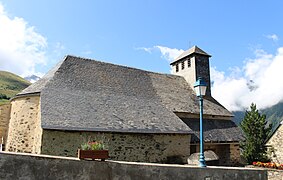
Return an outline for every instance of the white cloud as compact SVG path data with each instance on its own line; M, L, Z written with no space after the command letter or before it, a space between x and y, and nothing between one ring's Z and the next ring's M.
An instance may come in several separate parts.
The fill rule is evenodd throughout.
M58 42L56 42L54 46L54 48L53 53L57 55L57 56L61 56L63 51L66 49L64 45L62 43Z
M255 59L250 59L246 61L244 67L239 68L242 72L243 75L239 77L236 77L231 74L227 76L222 72L217 71L216 68L211 68L211 78L213 81L212 93L215 98L227 108L232 111L241 110L250 106L251 103L253 102L257 104L258 108L262 109L274 105L283 100L283 83L282 81L283 73L282 69L283 65L283 47L277 49L277 53L274 55L268 54L262 50L255 50Z
M263 76L263 74L262 72L266 71L266 70L270 65L272 63L273 55L267 53L261 49L257 49L256 51L255 49L255 54L256 58L254 59L248 59L248 61L246 63L244 68L246 77L249 79L255 80L257 79L261 79L261 76Z
M174 49L162 46L155 46L153 47L159 49L161 53L163 58L171 62L172 61L178 56L185 51L181 49L172 48Z
M178 56L185 51L181 49L179 49L166 47L164 46L157 45L149 48L144 47L134 48L138 50L143 50L149 53L152 53L153 50L157 50L160 51L161 55L162 58L168 60L170 62L172 61Z
M139 50L143 50L149 53L151 53L153 49L153 48L139 47L134 49Z
M276 34L273 34L265 36L269 39L273 40L275 42L279 40L279 38Z
M232 111L239 110L243 107L242 105L241 98L245 93L249 91L246 79L242 78L225 77L225 76L224 72L220 72L215 69L217 68L211 68L211 78L213 82L212 90L212 94L215 99L216 99L223 105L228 109Z
M0 2L0 69L12 72L18 74L22 76L27 76L33 74L41 74L38 72L36 72L35 67L38 64L46 64L46 54L47 42L45 37L40 34L36 32L35 27L29 26L27 22L22 18L18 17L9 17L5 11L3 6Z

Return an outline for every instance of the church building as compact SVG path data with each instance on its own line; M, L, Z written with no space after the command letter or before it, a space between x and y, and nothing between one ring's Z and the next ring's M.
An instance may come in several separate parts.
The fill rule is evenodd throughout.
M205 150L213 150L219 157L219 165L233 165L238 163L240 158L239 143L241 139L241 132L232 120L233 115L224 107L212 97L211 92L209 61L210 55L195 46L180 55L170 64L173 74L162 74L73 56L66 56L63 61L58 64L39 80L25 89L10 100L9 110L2 116L7 122L6 135L4 140L6 151L76 157L78 148L89 139L103 139L113 160L144 162L171 163L186 163L189 156L199 151L199 101L193 89L194 84L198 77L203 77L208 85L204 102L204 134Z

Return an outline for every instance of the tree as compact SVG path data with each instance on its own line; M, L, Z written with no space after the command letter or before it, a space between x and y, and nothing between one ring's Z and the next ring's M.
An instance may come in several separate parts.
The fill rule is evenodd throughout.
M268 160L266 153L267 150L265 144L268 136L271 130L271 123L267 128L267 125L266 116L260 114L256 107L256 104L252 103L250 107L250 112L248 109L246 112L243 120L240 124L241 129L242 129L244 136L244 141L242 141L240 145L243 151L243 156L248 164L252 164L252 162L257 161L259 161L264 162Z
M7 97L7 95L0 93L0 99L7 99L8 101L9 97Z

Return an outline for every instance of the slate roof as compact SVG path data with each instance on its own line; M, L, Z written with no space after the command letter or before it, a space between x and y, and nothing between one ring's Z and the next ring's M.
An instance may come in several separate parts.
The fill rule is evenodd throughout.
M193 47L185 51L172 62L171 63L170 65L174 64L179 61L185 57L186 57L193 54L198 54L210 57L212 56L208 54L204 51L198 47L197 46L193 46Z
M41 91L46 85L54 76L55 73L64 61L62 61L59 63L53 68L47 72L44 76L34 83L29 86L19 93L18 92L17 96L22 95L38 93L42 92Z
M192 129L187 126L174 112L181 112L199 114L199 109L197 97L184 78L180 76L155 73L127 67L71 56L66 56L64 60L51 70L44 77L21 92L17 96L33 93L40 93L41 99L41 118L42 128L47 129L70 130L102 131L144 133L191 133ZM212 98L204 100L204 114L217 115L231 117L232 114Z
M205 142L239 142L237 141L243 140L242 132L241 131L238 127L233 121L225 120L212 120L204 119L203 122L203 137ZM182 119L188 126L192 131L192 134L191 143L199 143L199 119Z

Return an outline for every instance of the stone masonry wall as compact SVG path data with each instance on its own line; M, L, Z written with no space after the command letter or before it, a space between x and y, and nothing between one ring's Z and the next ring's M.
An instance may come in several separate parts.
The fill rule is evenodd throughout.
M205 56L200 55L196 55L195 57L196 71L196 78L201 77L202 77L207 84L206 96L211 96L211 92L210 75L209 58Z
M270 149L268 150L272 150L271 157L272 161L276 163L283 163L283 125L281 124L280 126L269 140L267 143L268 146L272 146L268 148Z
M152 134L108 133L82 132L61 131L47 130L43 130L42 147L41 153L44 154L75 157L77 156L77 151L80 147L83 142L87 142L88 139L95 140L99 140L104 139L106 146L109 150L110 155L111 159L116 160L127 161L144 162L177 163L186 163L188 157L190 153L190 135L183 135L171 134L173 135L165 134Z
M272 169L268 169L268 180L282 180L283 178L283 171L282 170Z
M74 158L53 157L49 156L12 153L2 152L0 155L0 179L3 180L22 179L35 180L52 180L56 179L65 180L93 180L91 179L100 180L167 180L227 180L266 180L270 178L267 175L267 170L252 168L219 167L213 167L203 168L195 166L181 165L155 164L112 161L107 160L103 162L99 161L87 161ZM281 180L280 176L277 180Z
M239 165L239 163L241 163L240 148L240 147L239 143L234 143L236 144L230 144L230 152L229 150L230 157L230 161L232 165Z
M40 96L32 96L28 97L21 97L11 100L11 116L9 126L6 148L7 151L19 152L36 153L40 153L41 139L42 130L40 124Z
M10 116L10 112L11 104L9 103L10 104L6 104L0 105L0 143L5 144L6 141L8 128ZM4 141L3 143L2 141L2 136Z
M211 150L217 154L219 158L219 165L226 166L232 166L239 165L240 161L240 151L239 144L234 143L232 144L214 144L210 143L212 144L205 144L204 146L204 150ZM199 152L199 145L191 145L191 153Z

